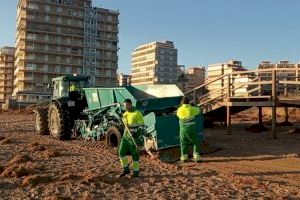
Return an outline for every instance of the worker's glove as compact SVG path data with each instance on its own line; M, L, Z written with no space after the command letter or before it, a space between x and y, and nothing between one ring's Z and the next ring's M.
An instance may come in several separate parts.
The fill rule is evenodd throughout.
M138 132L142 133L141 134L141 135L146 136L147 134L146 126L142 125L144 126L139 126L138 128Z
M143 124L142 126L138 126L137 130L140 131L144 132L146 129L146 128Z

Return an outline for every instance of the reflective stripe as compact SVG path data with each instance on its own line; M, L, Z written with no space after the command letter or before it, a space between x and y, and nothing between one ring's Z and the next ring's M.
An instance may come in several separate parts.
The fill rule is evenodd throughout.
M139 166L140 168L139 161L133 161L133 166L132 164L133 171L139 171Z
M185 161L188 160L188 155L186 154L182 155L181 155L180 159L181 161Z
M137 128L138 126L142 126L144 124L131 124L127 126L130 128Z
M128 161L127 156L125 156L120 159L121 165L123 168L128 167Z
M182 120L183 123L188 123L193 121L194 119L195 121L195 117L191 117L193 118L183 119Z
M194 125L196 123L194 122L182 122L183 125Z

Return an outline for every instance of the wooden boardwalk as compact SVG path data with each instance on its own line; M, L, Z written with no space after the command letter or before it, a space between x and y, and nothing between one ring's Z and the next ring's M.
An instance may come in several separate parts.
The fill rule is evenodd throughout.
M288 117L288 107L300 107L300 77L287 75L287 72L298 75L300 71L298 68L274 68L272 69L263 69L251 71L239 71L217 77L216 79L209 81L185 93L185 95L192 97L195 104L200 105L203 109L204 115L213 115L214 112L219 116L226 118L227 130L227 134L231 134L231 115L251 107L258 107L259 111L259 123L262 123L262 107L272 107L272 134L273 138L277 138L276 129L276 107L285 107L286 120ZM251 76L252 78L247 82L238 83L238 77L242 76ZM215 85L218 84L221 86L212 91L208 91L207 88L210 85ZM243 92L235 92L242 88L246 90Z

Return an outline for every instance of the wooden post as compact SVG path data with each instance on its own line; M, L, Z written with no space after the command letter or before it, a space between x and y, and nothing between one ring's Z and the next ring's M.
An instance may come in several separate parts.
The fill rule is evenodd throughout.
M194 90L193 93L193 99L194 105L197 105L197 103L196 100L197 102L196 98L197 100L196 95L196 90Z
M288 107L284 107L285 117L285 122L288 122ZM287 97L288 95L287 84L284 84L284 97ZM285 81L287 81L287 78L285 78Z
M285 115L285 122L288 122L289 118L288 111L288 107L284 107Z
M228 79L227 92L227 99L226 114L226 119L227 129L227 133L225 134L230 135L231 135L231 119L230 106L227 104L230 102L231 90L231 84L230 75L228 75Z
M226 134L229 135L231 135L231 119L230 106L227 105L226 108L227 108L226 111L226 117L227 115L226 119L227 125L227 130Z
M276 128L276 108L277 104L276 99L277 99L276 88L277 87L276 82L276 72L274 69L272 72L272 99L273 103L272 108L272 135L273 139L277 139Z
M298 70L298 65L296 68L296 77L295 81L296 81L300 80L298 78L299 73ZM297 84L296 90L299 91L299 88Z
M231 84L230 75L228 75L228 79L227 88L227 94L228 102L231 95Z
M284 87L284 97L287 97L287 84L285 82ZM285 78L285 81L287 81L287 78Z
M260 126L262 123L262 107L258 107L259 111L258 113L259 117L258 115L259 121Z
M260 83L261 82L261 78L259 73L258 72L258 76L259 88L259 96L262 96L262 87Z

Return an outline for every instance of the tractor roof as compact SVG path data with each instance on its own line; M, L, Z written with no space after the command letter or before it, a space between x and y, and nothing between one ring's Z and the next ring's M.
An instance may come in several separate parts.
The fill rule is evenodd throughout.
M68 81L76 81L87 80L91 77L87 76L81 75L65 75L67 76L63 76L57 77L52 79L52 81L57 81L61 80Z

